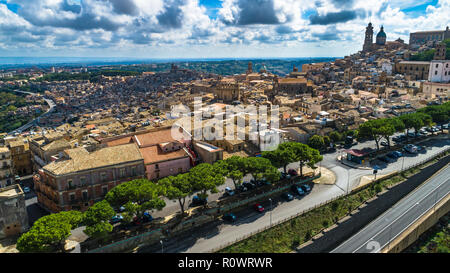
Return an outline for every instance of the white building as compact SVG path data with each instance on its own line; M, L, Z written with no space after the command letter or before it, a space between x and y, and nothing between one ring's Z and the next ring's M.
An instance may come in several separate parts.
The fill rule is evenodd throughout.
M431 61L429 73L428 81L436 83L449 83L450 81L450 60L435 60Z

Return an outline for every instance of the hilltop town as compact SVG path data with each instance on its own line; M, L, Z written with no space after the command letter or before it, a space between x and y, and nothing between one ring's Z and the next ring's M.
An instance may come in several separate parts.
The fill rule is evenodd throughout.
M88 68L76 69L54 68L46 72L28 71L22 74L3 71L0 88L7 88L11 92L26 90L31 93L21 94L27 102L35 102L35 106L28 106L7 111L9 116L19 115L26 111L32 112L30 123L26 127L0 133L0 189L19 185L36 194L38 206L48 213L77 210L84 212L101 200L115 187L127 181L144 178L156 182L164 178L186 173L201 163L211 164L237 156L242 158L261 157L264 140L258 136L276 135L282 142L297 142L313 146L313 139L319 136L323 143L315 147L323 153L336 152L336 144L355 140L361 125L373 120L394 118L414 113L423 107L446 104L450 93L450 30L411 33L409 44L400 39L388 42L389 30L382 27L374 38L374 27L369 24L364 35L364 44L359 52L330 62L304 64L300 67L294 66L289 75L282 77L263 67L257 72L249 61L247 70L239 74L226 76L180 68L175 64L166 72L144 72L131 75L114 75L100 74L94 80L78 79L73 75L89 72ZM279 107L279 128L265 127L258 129L256 140L251 140L248 129L251 123L246 116L246 139L220 140L190 140L196 130L223 123L214 123L214 114L223 113L228 105ZM172 129L182 117L172 115L172 110L182 103L190 109L188 116L194 115L195 98L201 98L202 104L198 113L203 114L202 128L179 128L179 138L174 137ZM0 233L5 236L26 231L29 227L27 218L22 217L19 228L5 234ZM26 207L23 201L14 213L23 216ZM52 74L60 74L60 79L49 81ZM236 120L232 117L226 125L236 126ZM433 56L428 60L416 60L428 54ZM357 160L350 164L364 163ZM353 157L360 157L354 151Z

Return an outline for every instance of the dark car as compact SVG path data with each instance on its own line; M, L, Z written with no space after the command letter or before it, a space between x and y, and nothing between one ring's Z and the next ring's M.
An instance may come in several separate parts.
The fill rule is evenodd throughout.
M293 176L297 176L298 175L297 171L293 169L289 169L288 172L289 175Z
M264 211L264 207L260 204L258 203L254 205L254 209L259 212L263 212Z
M294 199L293 195L292 195L289 193L283 193L282 196L282 198L286 200L287 201L292 201Z
M388 146L388 143L386 141L382 141L380 144L383 146Z
M250 182L244 182L242 185L248 189L251 190L257 187L256 186L256 185Z
M225 194L228 196L233 196L235 193L230 187L226 187L225 190Z
M296 185L292 185L291 188L291 190L296 194L301 196L306 194L305 193L302 188Z
M111 224L115 224L121 222L123 220L123 216L121 215L116 215L112 217L110 221Z
M192 201L192 205L195 206L205 205L207 202L207 198L204 199L199 197L198 195L197 195L193 197Z
M245 192L249 190L245 187L246 186L241 185L240 184L237 188L238 191L241 192Z
M229 214L225 214L222 218L223 218L223 220L231 222L235 222L236 220L236 216L232 213L227 213Z
M153 221L153 219L152 215L149 214L151 213L145 212L144 211L142 222L145 223Z
M312 192L310 191L312 190L310 186L306 184L304 184L300 186L302 190L306 193Z
M27 194L25 193L30 193L31 191L32 190L28 187L24 187L23 190L24 193Z
M281 175L282 179L290 179L291 177L292 176L286 173L282 172L281 171Z
M378 161L379 160L383 162L388 163L392 162L392 161L389 157L385 156L380 156L382 157L378 157Z

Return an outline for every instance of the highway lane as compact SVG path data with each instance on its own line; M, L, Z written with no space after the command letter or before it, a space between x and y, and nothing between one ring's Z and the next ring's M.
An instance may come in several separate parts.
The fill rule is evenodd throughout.
M417 219L429 210L433 208L434 204L446 196L450 193L450 166L447 167L435 175L425 184L418 188L395 205L359 232L331 252L334 253L361 253L378 252L386 246L413 223Z

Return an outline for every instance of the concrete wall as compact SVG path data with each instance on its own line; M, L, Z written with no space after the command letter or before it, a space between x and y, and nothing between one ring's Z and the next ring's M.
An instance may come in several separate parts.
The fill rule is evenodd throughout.
M435 210L432 209L415 222L415 223L398 237L387 247L380 252L385 253L399 253L401 252L415 242L419 237L419 236L425 232L437 223L440 218L447 214L450 210L450 196L447 196L437 205Z

